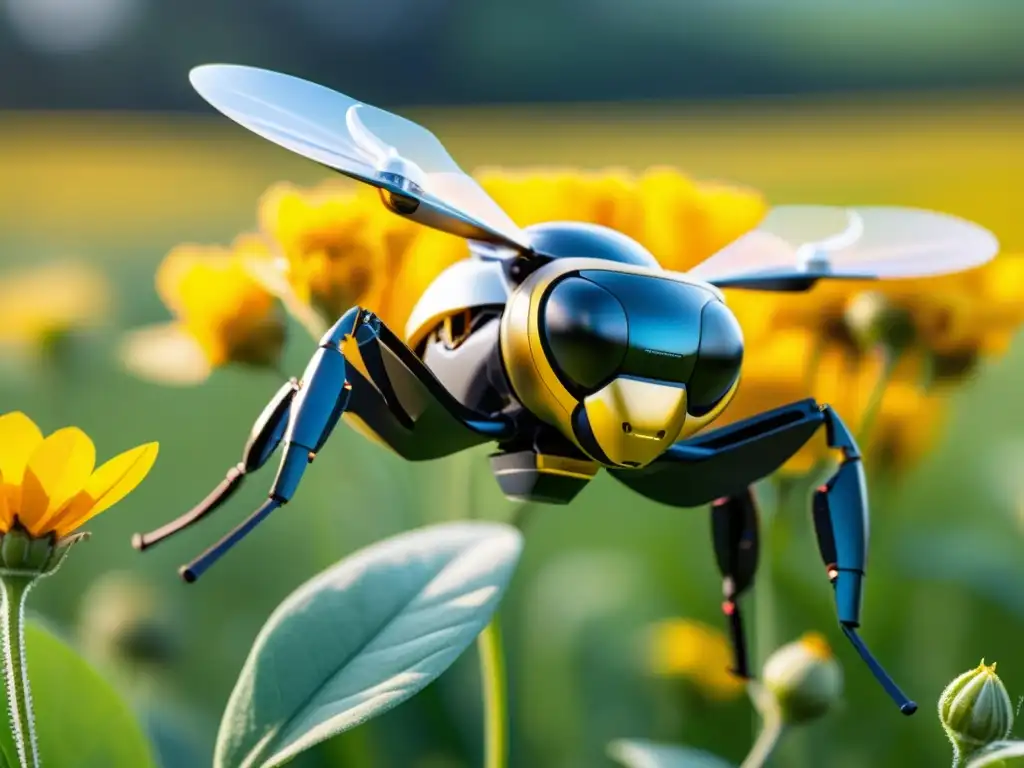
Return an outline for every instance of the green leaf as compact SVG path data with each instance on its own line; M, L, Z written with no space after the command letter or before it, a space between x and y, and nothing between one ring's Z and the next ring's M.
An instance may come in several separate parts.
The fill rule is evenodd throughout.
M194 768L208 764L213 743L207 743L206 733L201 736L191 713L181 710L167 702L154 699L136 702L135 708L149 738L156 761L160 768Z
M217 768L277 767L312 746L386 712L413 696L442 674L463 653L489 621L502 598L522 551L522 536L515 528L500 523L462 522L424 527L377 543L346 558L294 591L273 613L258 636L227 705L214 753Z
M978 753L971 757L967 764L966 768L1009 768L1013 766L1024 766L1024 741L1000 741L989 745Z
M0 725L0 768L19 768L20 764L11 726L11 720L7 703L5 686L3 682L3 675L0 675L0 698L4 699L0 705L3 721Z
M609 744L608 753L611 758L627 768L734 768L730 763L712 753L688 747L655 743L643 740L619 740Z
M113 687L70 646L35 621L28 621L25 634L27 665L36 720L36 732L41 764L49 768L150 768L155 765L149 744L130 707ZM0 726L0 745L12 768L19 764L10 726ZM2 696L3 723L10 724L5 690Z

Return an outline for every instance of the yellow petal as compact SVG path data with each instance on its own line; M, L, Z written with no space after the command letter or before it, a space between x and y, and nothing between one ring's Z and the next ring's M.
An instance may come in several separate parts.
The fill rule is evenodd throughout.
M134 330L127 334L120 349L121 360L129 372L145 380L166 385L186 386L200 383L210 375L211 368L201 348L194 338L177 324L161 324Z
M43 435L39 428L28 416L20 412L12 412L0 416L0 475L3 479L0 489L0 494L9 510L17 510L20 505L22 480L29 457L43 441Z
M6 493L0 491L0 532L8 532L13 524L13 512L8 501ZM3 489L3 474L0 470L0 489Z
M50 518L71 498L84 488L95 466L95 448L90 438L78 428L68 427L52 433L38 446L29 459L22 485L22 495L21 506L16 511L22 524L34 535L42 535Z
M64 536L115 504L137 487L150 471L158 455L159 445L155 441L127 451L109 460L96 470L88 480L83 490L61 512L52 523L58 536Z
M287 277L288 262L284 259L261 257L243 257L243 263L248 273L270 293L278 298L289 313L297 320L316 338L322 336L329 327L313 308L299 298Z

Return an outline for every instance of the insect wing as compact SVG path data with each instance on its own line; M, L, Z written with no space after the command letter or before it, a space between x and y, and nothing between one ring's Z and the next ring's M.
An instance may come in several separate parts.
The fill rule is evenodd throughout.
M432 132L409 120L358 101L331 89L288 75L245 66L215 64L196 67L189 75L193 88L221 113L267 140L401 199L412 199L416 203L408 208L390 206L395 212L429 226L464 237L527 249L528 237L455 162Z
M910 208L880 207L781 206L772 210L760 225L690 271L691 276L721 286L753 287L803 278L892 279L932 276L965 270L982 265L996 255L999 245L992 233L977 224L946 214Z

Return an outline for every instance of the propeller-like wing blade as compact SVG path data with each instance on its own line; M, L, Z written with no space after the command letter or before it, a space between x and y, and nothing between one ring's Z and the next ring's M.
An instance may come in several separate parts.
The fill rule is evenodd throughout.
M932 276L961 271L982 265L997 255L1000 245L992 233L977 224L946 214L910 208L878 207L783 206L773 209L758 227L752 230L687 273L719 287L770 290L804 290L820 279L895 279Z
M391 211L425 225L469 239L509 246L524 251L529 250L529 238L470 176L465 175L432 132L414 122L361 102L322 86L284 74L238 65L211 64L193 68L189 79L198 93L223 114L264 138L352 178L380 189L383 202Z

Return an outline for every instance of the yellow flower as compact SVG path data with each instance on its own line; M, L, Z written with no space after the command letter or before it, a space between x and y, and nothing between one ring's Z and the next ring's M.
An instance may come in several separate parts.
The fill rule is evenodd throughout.
M882 397L866 439L860 447L868 467L884 467L888 470L907 470L921 459L933 443L942 422L945 400L942 393L925 389L923 382L925 359L921 354L906 354L883 381L885 362L880 353L864 354L843 343L821 340L811 328L778 329L765 336L748 350L737 394L715 426L723 426L808 397L831 406L856 435L864 424L873 394L883 384ZM802 475L830 456L824 432L821 431L782 468L783 474Z
M954 274L927 278L870 282L852 281L823 281L807 293L765 297L761 303L761 315L770 317L769 324L772 328L810 327L837 337L852 338L849 329L843 329L850 308L863 293L876 294L886 302L892 311L904 314L913 328L917 346L933 354L962 356L970 352L990 356L1004 353L1024 320L1024 307L1020 286L1024 285L1024 257L1003 255L978 268Z
M433 232L386 210L374 190L365 186L332 181L307 190L288 184L275 185L266 192L259 204L259 218L262 231L277 246L282 273L296 298L316 311L324 322L331 323L356 304L369 308L401 334L410 310L427 284L449 264L467 255L465 242L451 235ZM425 272L428 280L409 279Z
M581 175L568 168L524 169L507 169L495 167L486 167L478 170L473 176L495 202L514 222L523 227L552 220L564 215L565 211L576 212L579 217L585 209L586 201L581 191Z
M686 619L670 619L654 625L650 634L649 658L651 671L658 676L685 678L690 681L708 698L722 701L734 699L744 692L744 682L729 671L733 663L732 651L728 641L722 633L707 625Z
M371 309L400 334L422 291L446 268L469 254L463 239L418 225L384 209L374 189L333 179L309 190L282 183L269 188L259 203L259 225L274 251L250 268L307 326L329 324L355 304ZM684 269L702 260L756 224L766 211L762 197L752 192L716 184L699 184L671 169L655 169L640 177L615 169L589 173L570 170L506 171L491 169L476 174L485 191L521 226L560 220L585 221L615 228L647 244L670 269ZM303 308L311 308L319 322L313 323Z
M469 254L463 239L418 225L385 209L375 191L363 185L330 181L308 190L284 183L270 188L259 202L259 218L262 230L275 247L276 257L252 265L253 274L273 290L306 326L330 324L356 304L371 310L400 335L415 304L425 289L445 268ZM318 321L312 321L305 309L311 309Z
M891 382L885 389L874 425L861 448L868 466L886 473L897 473L910 469L922 459L934 444L944 423L946 412L946 401L941 395L910 383L896 380Z
M476 175L478 180L491 197L521 226L550 221L582 221L614 228L640 242L668 269L682 271L693 267L757 225L767 212L767 205L762 196L754 191L718 183L697 182L674 168L653 167L638 176L616 169L587 173L563 169L508 171L489 169Z
M287 261L289 281L301 300L311 305L327 318L337 318L370 290L374 274L385 269L382 232L375 225L380 204L372 205L363 202L363 198L373 195L371 190L331 182L306 192L289 184L271 187L258 205L260 226L263 232L274 240Z
M77 328L94 324L102 318L108 309L110 300L110 289L102 274L84 264L76 262L58 262L13 272L0 278L0 345L25 351L40 347L55 337Z
M285 321L276 298L250 273L247 265L252 259L265 257L269 252L260 238L240 237L230 248L189 245L180 246L169 253L158 269L156 283L160 297L176 318L175 322L141 329L130 334L123 350L125 364L138 375L167 383L192 383L203 380L214 368L233 363L257 367L275 367L279 361L285 339Z
M908 469L923 457L939 435L945 413L945 397L954 385L964 380L983 359L1004 353L1024 319L1024 302L1015 298L1024 282L1024 259L1005 255L980 268L953 275L922 279L868 282L824 281L806 294L764 294L730 291L727 298L746 334L747 354L738 395L717 424L723 425L806 396L833 406L855 434L868 427L860 445L868 465L891 472ZM821 434L784 467L785 473L805 473L828 455ZM900 350L896 367L886 378L881 354L885 345ZM879 387L883 387L873 422L864 424L869 404Z
M84 432L74 427L59 429L45 438L37 425L22 412L11 412L0 417L0 533L4 534L0 548L0 558L7 569L31 569L42 571L51 564L51 559L61 541L94 517L120 501L146 477L157 457L158 443L148 443L120 454L97 468L95 445ZM33 541L46 539L46 544L34 545Z

